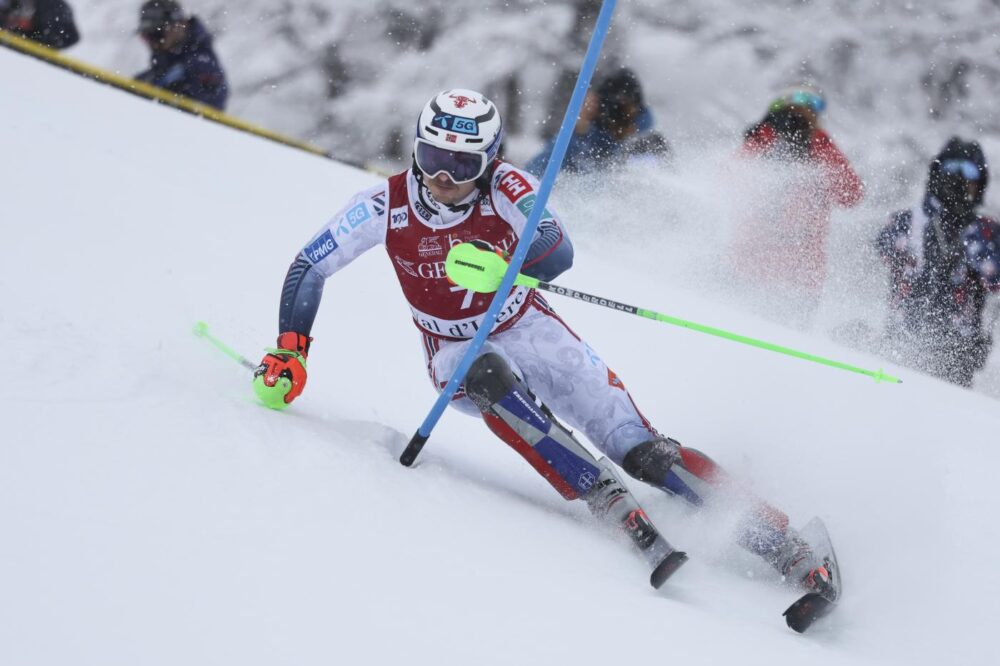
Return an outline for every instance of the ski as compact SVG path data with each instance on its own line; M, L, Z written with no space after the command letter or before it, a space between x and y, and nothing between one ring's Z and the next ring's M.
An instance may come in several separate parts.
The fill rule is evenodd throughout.
M818 620L830 614L836 607L835 601L819 593L811 592L801 597L785 610L783 614L789 627L799 633L804 633Z
M650 578L650 583L657 590L687 561L688 557L686 553L681 551L673 550L653 569Z
M825 526L819 518L814 518L800 531L800 535L813 547L814 551L821 555L823 563L830 575L830 583L827 589L819 591L812 591L804 594L784 611L783 615L789 628L799 633L804 633L817 621L827 616L835 610L842 591L840 568L828 533Z

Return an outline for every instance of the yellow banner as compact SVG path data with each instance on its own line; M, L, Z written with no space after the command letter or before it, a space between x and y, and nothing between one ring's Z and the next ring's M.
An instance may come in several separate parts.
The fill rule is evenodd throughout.
M95 67L65 56L50 48L7 31L0 29L0 44L9 48L46 61L61 68L139 96L154 100L172 107L269 140L329 159L334 159L329 154L318 148L254 125L178 94Z

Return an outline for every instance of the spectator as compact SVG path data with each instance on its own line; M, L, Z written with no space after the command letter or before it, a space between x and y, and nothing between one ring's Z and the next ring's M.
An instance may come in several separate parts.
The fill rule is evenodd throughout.
M70 47L79 41L79 33L75 24L71 7L63 0L0 0L0 27L54 49L62 49Z
M826 107L826 100L820 92L807 85L788 89L772 102L764 118L745 132L741 155L758 160L763 170L754 174L752 189L754 201L747 203L750 209L739 232L737 263L743 271L752 274L759 286L780 286L795 294L796 318L807 323L818 304L826 274L824 248L833 206L850 207L859 203L864 193L863 185L846 158L820 124L819 119Z
M976 210L982 203L989 176L986 159L979 144L952 137L931 163L926 189L921 206L895 212L877 238L877 249L890 269L892 312L887 334L888 342L898 351L915 353L914 361L921 369L963 386L971 386L974 373L984 366L993 343L990 332L983 330L984 307L990 292L1000 290L1000 223L978 214Z
M588 91L561 168L569 172L590 172L604 166L666 156L670 150L665 138L653 130L653 117L643 98L641 86L635 74L626 67L605 78L594 90ZM529 163L526 170L540 177L546 168L555 142L554 138Z
M576 122L562 165L563 170L572 172L581 170L580 166L587 160L591 150L593 124L599 112L600 102L596 92L592 89L588 89L579 115ZM540 178L547 167L556 140L554 136L534 158L530 160L526 168L527 171Z
M224 111L229 92L225 74L212 47L212 39L200 20L194 16L186 17L180 5L173 0L148 0L140 7L138 32L151 50L150 68L137 75L136 79L192 99Z

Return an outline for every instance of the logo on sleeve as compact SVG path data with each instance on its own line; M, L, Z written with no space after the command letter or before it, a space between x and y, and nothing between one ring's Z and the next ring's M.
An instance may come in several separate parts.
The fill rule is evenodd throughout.
M371 201L376 214L380 217L383 213L385 208L385 201L386 195L385 191L381 191L371 197Z
M347 211L345 217L351 228L355 229L362 224L370 219L371 219L371 213L364 201L362 202Z
M499 187L500 191L513 203L527 193L531 191L531 186L520 174L515 171L511 171L500 180Z
M408 206L400 206L402 207L392 208L390 212L390 229L402 229L408 227Z
M537 197L534 192L524 197L516 203L516 206L526 218L529 217L535 205ZM545 208L541 217L542 220L552 219L552 214Z
M328 229L324 232L305 248L304 253L311 263L316 264L323 260L339 247L334 239L332 231Z
M336 237L348 236L357 228L373 217L368 206L365 202L360 202L348 210L338 219L339 223L336 229Z

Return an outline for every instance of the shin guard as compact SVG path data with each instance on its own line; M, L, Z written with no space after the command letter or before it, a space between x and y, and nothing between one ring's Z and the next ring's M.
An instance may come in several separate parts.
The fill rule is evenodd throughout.
M638 444L627 453L623 460L622 467L631 477L684 499L692 505L701 506L725 478L720 469L710 458L695 450L683 447L674 439L661 437Z
M583 496L594 486L600 473L596 459L536 403L532 394L514 374L504 359L497 354L487 353L477 359L471 367L465 381L467 395L480 409L489 428L523 457L566 499L571 500Z

